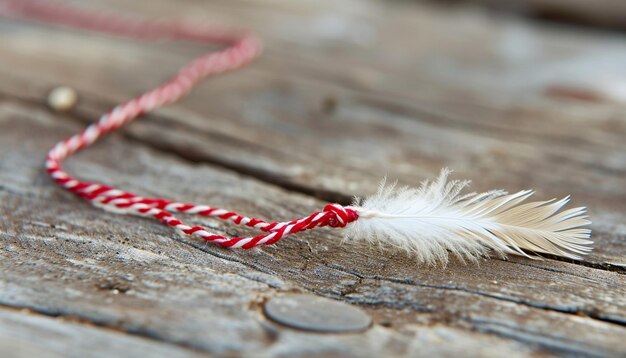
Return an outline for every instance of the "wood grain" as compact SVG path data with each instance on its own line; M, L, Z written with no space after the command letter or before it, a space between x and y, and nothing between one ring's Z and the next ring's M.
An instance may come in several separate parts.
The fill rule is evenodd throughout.
M191 355L209 352L225 354L374 356L423 355L527 356L537 354L614 356L626 353L626 282L624 275L626 247L622 213L626 211L624 103L612 88L621 68L607 59L595 75L593 101L566 91L593 82L582 74L575 85L569 75L606 58L626 58L626 46L622 39L537 27L525 28L470 11L448 13L425 4L360 2L276 2L272 4L186 1L184 7L164 0L119 3L119 7L156 16L172 16L243 24L260 32L268 42L267 55L251 68L207 82L181 104L161 110L68 162L69 172L143 194L207 203L263 218L288 219L320 209L326 200L348 201L352 195L369 193L385 173L410 185L436 174L442 165L457 169L457 177L474 179L477 191L497 187L516 190L533 186L543 198L574 193L574 204L589 205L597 247L585 262L566 262L557 258L535 261L514 257L507 261L491 259L471 267L455 261L445 268L418 267L411 257L340 240L340 234L327 230L290 237L276 246L250 251L231 251L183 239L154 221L105 213L58 189L40 169L47 149L119 101L158 83L203 49L191 44L143 43L3 19L0 23L0 213L1 256L0 346L12 348L8 342L36 330L42 332L37 344L19 346L59 353L54 337L60 334L77 356L83 351L76 338L66 338L85 325L84 341L98 348L125 337L120 345L128 357L145 345L156 354ZM262 303L278 294L308 292L359 305L375 319L373 327L361 335L310 335L271 323L262 314ZM58 84L75 86L81 96L79 107L69 115L52 115L45 106L46 91ZM512 55L501 49L507 37L530 36L536 53ZM221 234L238 235L243 231L218 221L203 222ZM353 37L355 26L373 38ZM401 36L397 34L439 34L435 36ZM325 33L324 26L336 27L334 33ZM33 312L27 315L13 309L26 308Z

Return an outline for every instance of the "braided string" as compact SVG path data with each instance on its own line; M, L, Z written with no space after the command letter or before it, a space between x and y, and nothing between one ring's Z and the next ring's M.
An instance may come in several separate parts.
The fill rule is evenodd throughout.
M160 198L146 198L102 184L78 180L63 170L61 164L65 159L144 114L159 107L175 102L185 95L202 79L243 67L260 55L261 42L250 34L241 34L180 23L169 23L90 12L56 3L36 0L0 0L0 15L17 18L26 18L119 35L148 39L169 38L227 45L225 49L198 57L184 67L172 78L164 84L118 106L82 131L58 143L49 151L45 164L46 170L57 184L107 211L151 217L175 229L183 235L198 237L225 247L247 249L260 245L270 245L288 235L318 227L343 227L359 218L353 209L336 204L328 204L319 212L287 222L267 222L259 219L246 217L235 212L203 205L175 202ZM261 230L264 234L252 237L238 237L230 238L211 232L201 226L190 226L175 217L172 212L218 218Z

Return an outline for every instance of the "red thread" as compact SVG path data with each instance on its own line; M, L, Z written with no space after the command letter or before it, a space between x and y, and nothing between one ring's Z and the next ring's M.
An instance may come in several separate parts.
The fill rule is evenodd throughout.
M45 165L47 171L57 184L98 206L113 211L152 217L186 235L196 236L225 247L249 249L259 245L270 245L289 235L318 227L328 226L341 228L358 219L358 214L353 210L337 204L327 204L322 211L287 222L266 222L262 220L243 216L238 213L202 205L174 202L160 198L145 198L129 192L125 192L103 184L79 181L63 171L61 164L64 159L91 145L104 136L151 110L176 101L185 95L200 81L206 77L237 69L246 65L256 58L261 53L261 42L250 34L240 34L181 23L166 23L153 20L132 18L126 16L91 12L48 1L32 0L0 0L0 15L11 17L37 20L118 35L144 39L170 38L228 45L221 51L206 54L194 60L184 67L171 79L162 85L118 106L81 132L60 142L49 151ZM245 238L240 237L230 238L210 232L202 226L190 226L173 216L171 212L185 213L217 218L259 229L266 234Z

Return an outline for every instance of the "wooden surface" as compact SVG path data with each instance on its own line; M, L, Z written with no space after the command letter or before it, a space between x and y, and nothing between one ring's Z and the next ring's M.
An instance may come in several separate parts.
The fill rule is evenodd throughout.
M596 243L593 253L580 262L551 257L540 262L512 256L508 261L493 258L468 267L454 260L447 268L419 267L410 257L340 240L338 232L325 230L289 237L275 246L247 251L228 250L177 237L171 230L153 221L105 213L54 186L41 169L45 152L57 141L76 132L106 109L168 78L180 65L205 50L194 44L146 43L18 21L0 20L0 297L0 355L36 356L201 356L209 353L254 356L534 356L553 355L620 356L626 354L626 105L626 42L621 35L494 18L474 6L450 9L425 3L353 1L135 1L79 2L95 8L115 7L155 17L185 19L248 27L267 40L267 54L249 69L207 81L182 102L150 115L67 162L68 171L141 194L207 203L263 218L288 219L320 209L326 201L349 202L352 196L370 193L384 174L412 186L437 174L443 165L456 169L455 177L473 179L473 190L534 188L544 198L573 194L573 205L589 206ZM359 334L313 334L277 325L263 316L262 305L273 297L305 292L347 302L365 310L374 320L373 327ZM45 107L46 92L61 84L78 89L81 103L71 114L58 115ZM222 222L203 222L218 232L233 235L247 232Z
M462 3L466 1L475 2L488 5L491 9L503 10L511 14L522 14L552 21L567 22L590 26L615 29L621 31L626 30L626 2L619 0L505 0L447 0Z

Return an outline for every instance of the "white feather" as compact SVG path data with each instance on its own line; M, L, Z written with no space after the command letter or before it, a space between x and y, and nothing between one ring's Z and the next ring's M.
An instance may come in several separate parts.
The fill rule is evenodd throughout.
M586 228L591 222L587 220L586 209L581 207L558 212L569 201L569 197L556 201L530 202L524 203L534 192L527 190L511 194L498 190L480 194L474 193L461 195L461 191L469 185L469 181L448 180L449 170L443 169L437 181L424 181L419 188L398 187L394 184L388 186L383 180L377 193L361 202L358 198L351 208L359 213L359 219L347 227L346 237L350 239L363 239L384 247L394 246L414 253L419 261L431 264L448 262L448 251L462 259L476 260L490 249L503 256L508 253L529 256L521 249L542 253L547 253L577 259L591 251L590 229Z

